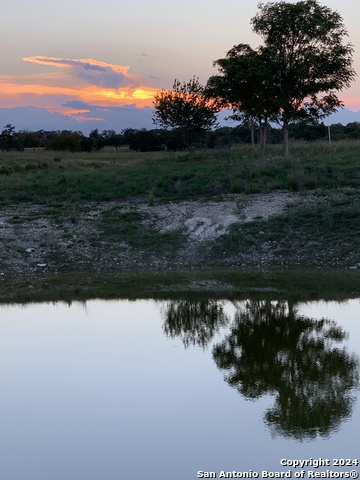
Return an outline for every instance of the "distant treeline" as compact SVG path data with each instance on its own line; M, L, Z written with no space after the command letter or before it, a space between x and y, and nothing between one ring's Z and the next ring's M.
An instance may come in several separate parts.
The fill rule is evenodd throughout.
M83 151L87 152L98 151L106 147L111 147L115 149L126 146L132 150L139 151L184 150L183 136L178 129L169 130L157 129L137 129L127 128L118 133L113 130L104 130L100 133L98 129L92 130L88 137L79 131L60 130L52 131L42 130L34 131L24 130L16 131L14 126L7 124L0 135L0 149L4 151L43 148L49 150L60 151L67 150L73 152ZM251 143L252 139L250 126L244 123L233 127L221 127L208 132L191 143L200 148L222 148L243 143ZM294 139L310 142L317 141L327 141L329 137L329 128L322 123L312 122L300 122L290 125L289 136ZM332 141L360 139L360 122L352 122L344 125L338 123L330 125L330 135ZM282 140L282 129L268 126L267 142L273 144L280 144ZM254 136L255 144L259 141L259 129L255 127Z

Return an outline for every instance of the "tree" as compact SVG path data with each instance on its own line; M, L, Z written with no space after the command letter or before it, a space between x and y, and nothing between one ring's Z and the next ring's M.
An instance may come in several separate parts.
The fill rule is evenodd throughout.
M278 112L276 100L276 92L267 51L263 49L254 50L247 44L239 44L228 51L225 58L216 60L213 65L218 67L220 74L209 78L206 88L206 94L212 98L217 98L223 108L229 108L233 110L232 119L246 122L250 125L252 143L254 146L254 133L255 121L259 127L260 137L260 151L264 153L266 142L266 134L269 120L274 119Z
M0 141L1 149L9 151L15 149L16 140L16 136L15 127L10 124L6 124L0 135Z
M289 136L294 138L298 140L312 141L321 140L327 140L328 136L328 129L323 122L320 123L315 120L301 120L290 125L289 132Z
M350 85L356 74L352 67L353 45L344 42L347 33L340 15L328 7L319 5L316 0L304 0L294 3L278 2L259 4L260 11L251 21L253 31L263 38L264 44L253 50L249 45L240 44L230 49L225 58L215 61L214 65L219 68L220 74L209 79L207 89L213 97L217 95L224 100L223 106L230 106L234 112L234 117L243 120L256 119L260 127L262 149L264 148L266 127L269 120L275 120L282 124L283 134L284 155L288 157L288 146L289 126L291 122L307 119L318 120L327 116L343 106L343 102L338 98L337 93Z
M17 133L17 139L19 143L24 147L22 148L32 148L34 149L43 146L42 143L41 138L40 136L41 132L37 132L26 130L22 130Z
M155 111L153 119L154 124L159 124L162 128L179 129L181 133L185 147L189 147L208 130L216 126L216 114L219 110L219 107L214 100L204 96L205 89L199 82L198 78L193 77L189 82L181 82L175 79L173 86L173 90L167 90L163 89L157 92L154 98L154 105Z
M356 121L355 122L351 122L346 125L344 129L344 133L346 134L347 138L352 139L359 139L360 137L360 122Z
M46 143L45 148L48 150L63 151L68 150L71 152L78 152L82 150L82 144L83 134L80 132L75 132L71 131L63 130L56 136L51 139Z
M103 130L101 136L102 136L104 145L108 145L113 147L115 152L119 151L118 150L118 147L123 144L123 139L121 134L117 134L114 130Z
M152 130L140 129L142 130L137 130L135 134L129 142L129 149L142 152L149 151L158 151L163 150L166 148L164 136L164 131L156 129Z
M125 145L130 145L130 144L133 140L138 130L132 128L129 128L122 130L121 134L122 140Z
M89 133L89 137L88 137L90 141L87 142L87 146L90 148L89 152L93 149L97 151L101 150L104 146L104 140L102 135L100 134L98 128L94 129Z
M327 116L343 106L343 102L338 98L337 93L350 85L356 74L352 67L352 58L353 48L351 44L343 42L347 32L339 13L319 4L316 0L303 0L295 3L277 2L259 5L260 11L251 21L253 31L261 36L264 42L263 51L266 51L270 61L271 75L277 91L277 96L279 119L283 126L283 133L284 155L288 156L288 139L289 123L295 120L307 118L319 119Z

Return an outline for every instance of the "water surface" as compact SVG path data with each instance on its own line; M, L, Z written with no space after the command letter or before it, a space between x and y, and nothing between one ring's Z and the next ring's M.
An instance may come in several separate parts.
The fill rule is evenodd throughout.
M136 480L140 479L183 480L198 478L198 471L216 472L218 478L221 471L261 472L290 470L280 464L280 459L341 458L359 458L359 398L360 301L297 304L260 300L238 301L107 301L93 301L80 303L8 305L0 307L0 401L1 449L0 478L6 480ZM351 471L350 467L330 467L335 471Z

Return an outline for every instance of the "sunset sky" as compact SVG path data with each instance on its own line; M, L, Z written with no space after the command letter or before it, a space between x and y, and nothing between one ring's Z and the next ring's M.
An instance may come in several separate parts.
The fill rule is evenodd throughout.
M255 48L262 40L250 31L250 20L257 12L258 0L223 0L219 2L200 0L152 0L139 0L132 2L121 0L64 0L60 3L49 0L13 0L2 7L0 38L2 49L2 61L0 67L0 128L10 122L18 129L59 129L66 128L88 132L94 128L120 130L127 127L140 128L152 128L152 98L157 89L170 88L175 78L185 82L196 75L203 84L217 70L212 67L213 61L223 56L236 43L249 43ZM349 41L355 46L354 69L360 74L360 30L358 24L360 5L353 0L319 2L338 11L343 18L349 34ZM347 109L358 112L360 108L360 78L358 77L351 88L341 93ZM355 113L349 121L360 120L360 113Z

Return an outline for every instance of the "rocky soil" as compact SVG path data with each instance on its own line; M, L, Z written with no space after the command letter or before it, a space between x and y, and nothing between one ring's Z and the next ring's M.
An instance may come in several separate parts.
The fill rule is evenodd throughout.
M265 224L269 218L284 214L303 205L310 207L320 200L315 195L284 192L276 192L268 194L248 195L237 194L227 195L215 201L187 201L150 206L144 201L113 202L97 204L89 203L71 207L24 204L0 208L0 235L1 241L0 274L3 278L35 275L42 272L47 274L139 270L187 269L220 267L231 268L244 267L279 268L308 266L306 258L301 256L304 240L296 238L286 239L286 254L282 242L256 240L249 248L228 254L226 250L215 256L212 249L215 242L227 235L232 225L256 221ZM160 245L149 248L133 245L124 234L123 238L104 234L103 218L106 212L121 214L135 212L144 231L158 231ZM352 259L340 259L322 247L319 263L311 266L341 267L350 266ZM174 248L165 237L167 233L177 233L181 240ZM305 245L310 250L317 246ZM162 245L161 234L165 235Z

